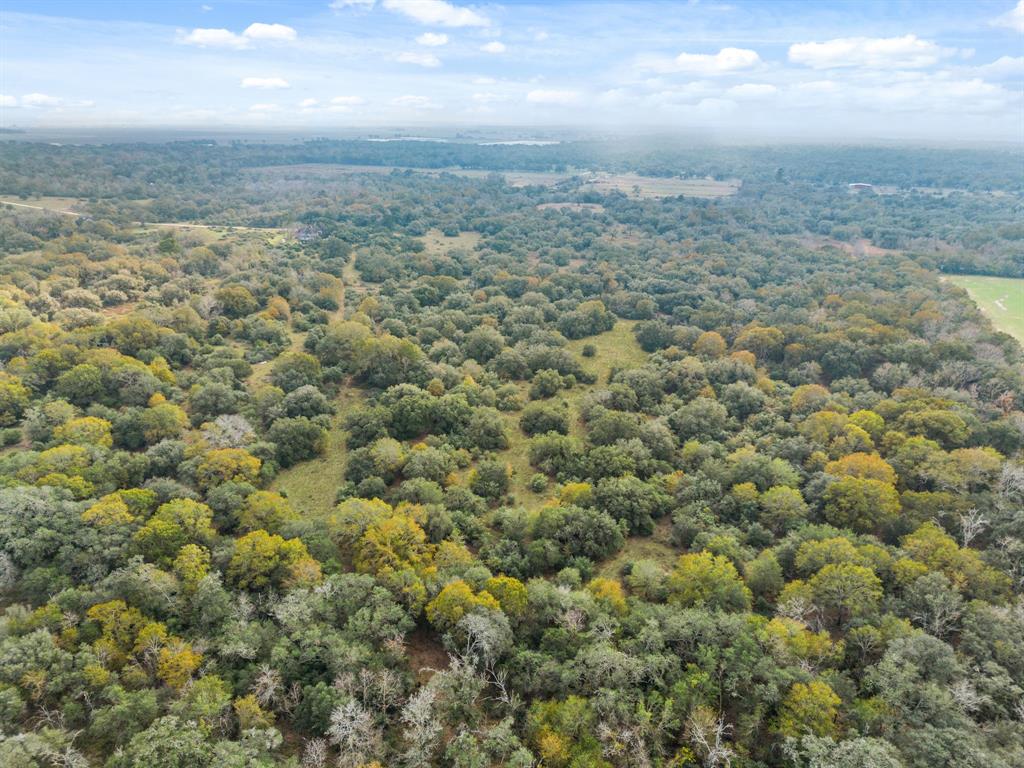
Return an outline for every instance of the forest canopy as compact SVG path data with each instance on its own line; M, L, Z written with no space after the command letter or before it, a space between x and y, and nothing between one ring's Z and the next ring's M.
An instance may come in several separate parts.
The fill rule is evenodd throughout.
M1024 354L1020 340L998 330L946 273L1024 277L1020 156L998 151L837 147L727 148L580 141L540 147L325 140L284 144L186 142L67 146L5 142L1 160L0 218L0 765L129 768L216 766L703 768L1013 768L1024 763ZM666 194L594 183L627 172L632 180L738 180L726 194Z

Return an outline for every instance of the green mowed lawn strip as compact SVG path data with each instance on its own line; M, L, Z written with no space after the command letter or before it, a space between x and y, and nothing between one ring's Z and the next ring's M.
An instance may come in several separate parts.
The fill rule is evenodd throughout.
M1024 345L1024 279L983 276L947 276L948 281L966 290L971 297L996 328L1014 337Z

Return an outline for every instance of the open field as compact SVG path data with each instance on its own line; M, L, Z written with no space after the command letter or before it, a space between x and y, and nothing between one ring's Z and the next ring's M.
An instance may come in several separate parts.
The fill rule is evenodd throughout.
M460 232L456 237L449 237L445 235L438 229L431 229L419 239L424 243L427 252L433 255L442 255L453 249L460 249L471 251L478 245L482 236L476 232Z
M996 328L1014 337L1024 345L1024 279L983 276L945 276L943 279L966 290L982 311L991 321Z
M737 179L720 180L671 177L667 178L643 176L631 173L616 174L603 172L580 171L554 172L500 171L454 168L418 168L394 166L378 166L315 163L272 166L246 169L250 173L288 178L326 179L363 173L380 174L409 171L431 175L449 174L466 178L482 179L494 175L503 176L508 184L514 187L537 186L551 187L578 178L585 188L592 188L602 192L618 191L641 198L655 198L679 196L713 199L735 195L742 186L742 181Z
M712 199L736 195L743 183L737 179L724 180L650 177L633 174L620 174L598 173L585 176L585 184L602 192L619 191L631 196L643 198L655 198L681 196Z
M24 199L9 195L0 197L0 203L11 207L32 209L76 216L85 215L80 212L71 209L82 201L75 198L61 197L29 197Z

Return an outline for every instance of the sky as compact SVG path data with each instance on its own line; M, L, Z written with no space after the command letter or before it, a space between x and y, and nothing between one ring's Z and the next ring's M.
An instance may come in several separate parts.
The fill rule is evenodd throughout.
M674 129L770 136L1024 142L1024 0L835 1L737 0L464 3L453 0L210 0L204 3L173 0L4 0L0 9L0 127L65 126L241 127L321 130L358 126L490 126L611 129Z

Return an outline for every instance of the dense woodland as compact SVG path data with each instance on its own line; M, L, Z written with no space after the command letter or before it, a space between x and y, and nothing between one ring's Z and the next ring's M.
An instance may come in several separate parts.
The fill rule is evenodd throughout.
M540 147L485 147L467 143L321 141L275 145L204 142L73 147L11 142L0 147L0 197L80 214L3 206L0 221L0 764L14 768L364 767L527 768L1013 768L1024 765L1024 359L1020 342L997 331L942 271L1024 277L1021 157L1003 152L808 147L647 149L587 142ZM597 192L572 175L580 169L743 180L739 194L714 200ZM551 186L512 186L499 170L565 171ZM337 174L338 164L496 171L480 176L379 169ZM886 194L849 193L851 181L893 186Z

